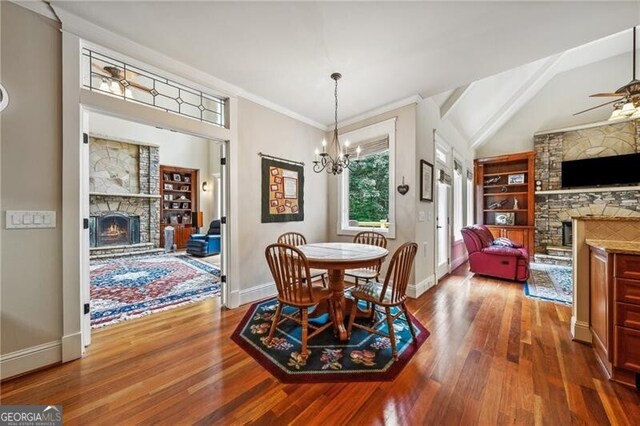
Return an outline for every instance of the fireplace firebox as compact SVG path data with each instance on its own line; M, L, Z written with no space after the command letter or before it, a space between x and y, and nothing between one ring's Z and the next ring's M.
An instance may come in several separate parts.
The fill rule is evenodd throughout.
M140 220L139 216L128 216L117 212L113 212L102 216L92 216L90 219L90 247L97 247L138 244L140 241Z

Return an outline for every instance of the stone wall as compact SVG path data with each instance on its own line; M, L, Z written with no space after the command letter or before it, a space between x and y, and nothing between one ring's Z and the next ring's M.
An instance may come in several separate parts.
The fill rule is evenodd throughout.
M117 212L130 216L140 216L140 243L146 249L150 244L154 249L160 246L160 200L159 147L140 145L90 136L89 140L90 158L90 216L100 216L113 212ZM107 254L111 250L107 247L92 248L92 253Z
M536 191L554 191L561 190L562 177L561 172L562 161L635 153L639 151L640 129L637 121L626 121L621 123L616 123L579 130L538 135L534 136ZM640 191L618 190L612 188L605 192L591 192L587 189L583 192L570 191L554 194L537 194L535 198L535 253L546 253L546 246L562 246L562 222L577 216L640 216Z

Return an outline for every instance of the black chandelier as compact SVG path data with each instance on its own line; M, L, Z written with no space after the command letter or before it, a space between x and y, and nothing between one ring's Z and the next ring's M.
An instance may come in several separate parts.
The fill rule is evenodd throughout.
M316 149L315 154L316 158L313 162L313 168L314 172L319 173L325 170L329 173L335 175L341 174L346 169L351 169L353 165L357 165L359 161L359 156L362 149L358 146L356 150L356 160L350 161L350 155L348 151L349 143L345 142L345 151L344 153L338 137L338 123L337 119L338 101L337 89L338 85L338 80L342 77L340 73L332 73L331 77L335 82L335 88L334 92L335 102L335 123L332 142L327 150L326 141L322 142L322 152ZM333 150L333 156L330 154Z

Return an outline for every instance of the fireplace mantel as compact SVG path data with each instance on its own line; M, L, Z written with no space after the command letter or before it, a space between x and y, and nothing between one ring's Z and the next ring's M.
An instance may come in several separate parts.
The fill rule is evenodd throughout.
M128 198L143 198L158 199L162 197L158 194L143 194L121 193L108 193L94 192L90 192L89 195L92 196L113 197Z
M536 191L534 195L547 195L568 194L591 193L614 192L632 191L636 191L640 190L640 185L633 186L604 187L582 188L552 190Z

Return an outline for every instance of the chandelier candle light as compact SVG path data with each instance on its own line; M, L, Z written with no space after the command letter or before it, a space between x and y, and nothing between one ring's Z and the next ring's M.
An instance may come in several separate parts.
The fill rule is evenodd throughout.
M329 152L327 152L327 144L325 139L322 143L322 153L317 148L315 151L315 158L313 168L314 172L319 173L325 170L329 173L335 175L341 174L343 170L350 169L353 164L357 165L359 161L359 157L361 150L359 145L356 150L356 161L350 161L350 155L348 151L349 145L349 141L345 142L345 149L344 153L338 135L338 124L337 120L338 100L337 92L338 80L342 77L340 73L332 73L331 77L335 82L335 88L334 92L335 102L334 127L332 143L329 147ZM330 154L333 150L333 155Z

